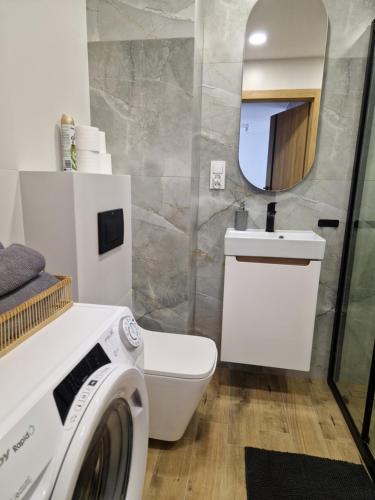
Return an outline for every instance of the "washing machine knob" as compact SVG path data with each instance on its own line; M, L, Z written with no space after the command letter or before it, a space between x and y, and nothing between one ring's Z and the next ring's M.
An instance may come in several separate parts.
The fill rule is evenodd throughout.
M121 340L125 347L129 349L135 349L141 345L141 337L138 325L137 324L132 316L123 316L119 321L118 328L118 332Z

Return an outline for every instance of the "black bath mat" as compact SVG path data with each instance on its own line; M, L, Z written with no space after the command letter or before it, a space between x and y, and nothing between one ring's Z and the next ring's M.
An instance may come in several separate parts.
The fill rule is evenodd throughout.
M298 454L276 452L253 448L245 448L246 481L248 500L375 500L375 488L362 465Z

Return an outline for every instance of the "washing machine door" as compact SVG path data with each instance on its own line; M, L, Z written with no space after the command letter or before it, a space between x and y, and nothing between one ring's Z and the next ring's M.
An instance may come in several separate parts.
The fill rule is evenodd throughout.
M147 393L142 373L136 368L117 367L106 367L100 371L99 375L93 374L81 389L66 420L66 432L70 434L69 443L53 491L51 498L55 500L141 500L147 458L148 436L148 408ZM89 394L94 380L100 386L90 398L81 398L85 394ZM105 373L106 369L110 370L109 375ZM98 383L101 377L105 379Z

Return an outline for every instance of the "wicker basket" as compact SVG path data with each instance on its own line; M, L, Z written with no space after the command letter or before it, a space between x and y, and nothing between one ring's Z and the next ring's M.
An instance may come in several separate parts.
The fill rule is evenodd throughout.
M56 276L59 280L59 282L20 305L9 311L0 315L0 358L7 353L29 337L56 318L73 305L71 288L72 278L61 276Z

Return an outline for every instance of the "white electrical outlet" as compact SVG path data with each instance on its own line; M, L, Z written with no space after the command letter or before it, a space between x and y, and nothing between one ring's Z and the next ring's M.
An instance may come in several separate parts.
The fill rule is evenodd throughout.
M225 179L226 161L211 161L210 176L210 189L217 190L221 190L225 189Z

